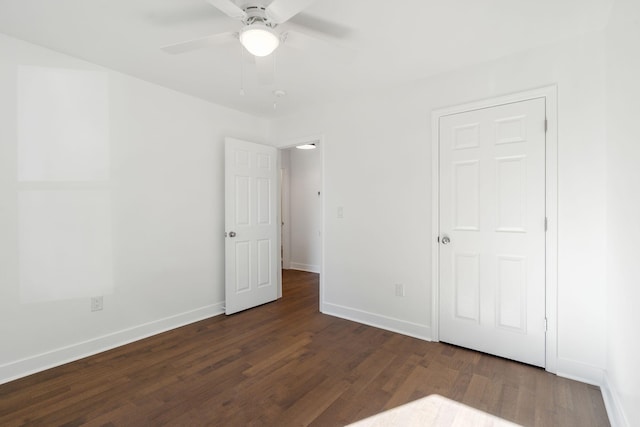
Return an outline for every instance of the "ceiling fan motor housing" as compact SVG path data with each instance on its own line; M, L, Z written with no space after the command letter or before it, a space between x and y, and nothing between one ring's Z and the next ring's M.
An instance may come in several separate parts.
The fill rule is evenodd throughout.
M270 28L274 28L278 25L272 22L268 17L264 6L253 5L251 6L245 6L243 9L247 16L242 22L246 25L251 25L256 23L260 23Z

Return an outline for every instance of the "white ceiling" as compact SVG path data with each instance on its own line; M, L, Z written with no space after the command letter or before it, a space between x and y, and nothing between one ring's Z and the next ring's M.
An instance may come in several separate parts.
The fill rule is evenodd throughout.
M601 29L606 25L613 0L317 0L297 18L313 23L328 21L350 28L350 32L339 43L355 52L351 61L340 61L321 50L298 51L284 44L276 51L277 69L275 86L259 85L252 64L246 64L244 75L245 96L240 96L241 47L235 43L207 48L179 55L169 55L160 50L161 46L224 31L237 31L241 25L201 0L0 0L0 32L238 110L264 117L282 116L308 105L334 101L362 92L397 86L469 64L483 62L513 53ZM287 93L274 111L274 89L284 89Z

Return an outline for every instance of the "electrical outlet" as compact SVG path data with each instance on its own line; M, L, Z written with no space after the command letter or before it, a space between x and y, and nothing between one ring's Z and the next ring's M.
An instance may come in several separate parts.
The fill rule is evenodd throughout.
M92 312L99 311L103 310L103 298L104 297L101 296L97 297L92 297L91 300L91 310Z
M395 284L395 295L399 297L404 297L405 295L404 285L402 284Z

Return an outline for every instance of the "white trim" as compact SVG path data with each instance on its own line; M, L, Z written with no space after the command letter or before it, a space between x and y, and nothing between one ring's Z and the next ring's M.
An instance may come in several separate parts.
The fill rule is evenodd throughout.
M546 206L547 228L545 248L546 252L546 308L547 327L546 342L546 364L545 369L549 372L556 373L558 369L557 316L558 246L558 128L557 89L555 85L536 91L545 97L546 116L547 120L546 149Z
M278 201L280 224L281 225L280 236L279 247L281 248L282 264L282 269L290 269L290 227L289 223L290 219L290 154L289 157L289 163L286 168L282 163L283 151L278 149L280 165L280 180ZM280 285L278 298L280 299L282 290Z
M439 214L440 210L439 173L439 164L440 152L439 147L440 117L437 110L432 112L432 204L432 234L431 238L432 262L432 319L431 321L432 335L434 341L439 341L439 257L439 249L440 221Z
M546 255L546 279L545 290L546 294L545 307L547 322L545 370L554 373L558 372L557 335L557 253L558 229L557 216L558 204L557 200L558 174L557 148L558 144L557 86L553 85L522 92L435 110L431 113L432 135L432 273L432 334L435 341L439 340L439 245L437 241L439 234L439 124L441 117L479 109L540 98L544 98L548 125L546 136L546 216L548 220L548 228L545 247Z
M600 387L610 423L612 427L628 427L631 425L628 420L624 412L622 404L615 388L610 383L608 375L605 373L603 378L603 382Z
M211 305L146 323L70 345L15 361L0 366L0 385L35 373L71 362L90 356L177 328L196 322L219 315L224 313L224 301L216 304Z
M320 266L316 265L312 265L293 262L289 262L289 269L304 271L314 273L320 273Z
M597 386L602 386L604 379L604 370L599 367L570 359L562 358L558 358L557 363L557 374L558 376Z
M390 331L420 339L430 341L432 340L432 329L428 326L406 321L361 310L325 302L323 313L337 317Z
M320 273L319 282L319 311L324 314L325 276L326 255L325 248L325 239L326 219L325 215L326 197L325 186L326 180L325 160L326 156L326 142L323 134L318 134L305 137L296 138L287 140L277 147L280 150L286 150L305 143L317 143L317 149L320 149L321 161L321 228L320 232L321 236L321 256L320 265L316 272ZM281 236L281 220L278 223L278 232ZM295 267L291 267L296 263L290 263L290 269Z
M282 187L284 183L282 172L282 150L277 146L277 167L279 174L278 184L276 190L277 216L277 249L280 260L278 263L277 282L277 293L276 298L278 299L282 298L282 270L288 268L288 265L285 265L285 261L287 264L289 260L285 260L283 248L282 235L283 231L282 227L283 217L282 207L283 197L283 191Z

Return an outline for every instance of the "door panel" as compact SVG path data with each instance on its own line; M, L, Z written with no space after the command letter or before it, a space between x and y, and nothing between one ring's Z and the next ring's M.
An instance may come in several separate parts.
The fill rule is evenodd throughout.
M471 160L473 161L453 162L453 201L454 205L453 222L453 229L458 230L471 230L475 231L479 230L479 190L478 186L479 178L479 160Z
M479 322L480 294L479 265L479 254L475 253L456 253L453 260L454 264L453 268L454 280L454 288L455 317L459 319L465 319Z
M535 365L544 366L545 360L545 101L541 98L441 117L439 134L440 144L440 235L450 237L450 243L439 245L440 273L440 340Z
M276 160L277 152L276 148L244 141L228 138L225 142L225 229L227 233L225 241L225 266L226 314L230 314L272 301L276 299L278 288L277 213L276 194L277 164Z

